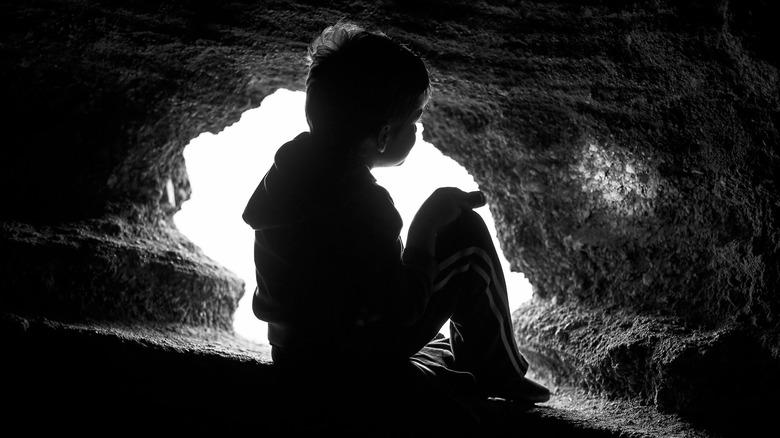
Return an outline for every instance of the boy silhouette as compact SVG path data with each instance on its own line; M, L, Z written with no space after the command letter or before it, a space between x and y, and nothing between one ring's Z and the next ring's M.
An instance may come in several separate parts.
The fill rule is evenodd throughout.
M524 377L529 365L516 348L502 269L490 235L480 216L472 210L487 203L481 191L467 193L451 186L435 190L422 205L410 225L405 247L401 238L402 221L388 192L376 183L372 168L401 165L415 144L416 126L432 94L428 72L422 58L380 32L370 32L354 24L341 22L324 30L309 47L309 68L306 83L306 116L310 128L279 148L273 163L249 201L242 219L255 230L254 254L257 284L253 299L253 313L267 324L274 365L307 373L344 369L339 378L353 374L387 376L396 366L452 391L530 404L549 400L548 389ZM446 320L451 319L449 340L437 334Z

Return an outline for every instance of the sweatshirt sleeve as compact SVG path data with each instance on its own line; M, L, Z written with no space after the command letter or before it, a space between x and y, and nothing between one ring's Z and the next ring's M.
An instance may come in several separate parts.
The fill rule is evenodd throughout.
M365 279L369 286L364 297L363 309L368 320L389 320L399 325L408 326L417 321L425 311L433 288L433 281L437 273L437 267L433 256L423 249L411 247L404 249L400 236L402 225L400 216L395 208L389 193L378 185L374 185L373 189L363 193L366 197L360 201L360 219L364 233L359 233L359 241L363 249L358 252L363 256L359 262L367 276Z
M433 281L437 273L437 267L433 256L425 250L412 247L408 247L403 250L402 261L404 271L404 286L406 290L397 295L392 314L395 320L402 325L410 325L417 321L425 311L430 297L433 292Z

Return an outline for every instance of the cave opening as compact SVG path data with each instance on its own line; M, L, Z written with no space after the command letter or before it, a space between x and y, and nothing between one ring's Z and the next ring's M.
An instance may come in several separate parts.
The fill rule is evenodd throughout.
M253 231L241 218L246 202L272 163L276 151L280 146L308 128L304 113L305 93L280 89L264 99L260 107L244 112L240 120L217 134L203 133L189 143L183 151L192 190L191 197L174 217L176 227L213 259L237 274L245 283L245 292L234 315L234 331L244 338L259 343L266 343L267 325L255 318L251 309L251 300L255 285L253 257ZM379 168L372 170L379 183L391 193L404 222L402 237L406 236L407 228L416 210L433 190L441 186L454 186L466 191L477 190L478 186L473 177L459 164L422 139L423 125L419 123L416 144L404 165L396 168ZM507 284L510 309L513 311L532 296L531 285L522 273L512 272L498 242L494 219L488 206L476 210L484 219L491 233L500 257ZM441 331L447 336L449 328L446 323Z

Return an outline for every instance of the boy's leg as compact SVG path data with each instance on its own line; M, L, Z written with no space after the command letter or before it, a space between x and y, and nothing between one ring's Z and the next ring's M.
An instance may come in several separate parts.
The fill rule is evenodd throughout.
M506 289L506 285L499 259L490 234L481 217L476 212L467 211L457 220L439 232L436 245L436 258L440 270L434 282L434 292L428 304L425 315L405 333L404 340L410 356L415 354L432 339L446 320L451 319L451 349L453 356L442 355L443 363L459 371L466 371L473 374L482 392L488 395L528 402L546 401L549 397L547 389L524 378L529 365L518 350L515 342Z
M528 368L527 360L517 350L508 302L505 280L497 253L490 234L481 217L476 212L466 212L456 221L439 233L436 249L440 272L434 284L434 296L457 296L456 305L451 316L451 340L453 353L458 367L473 373L482 387L488 390L505 387L523 378Z
M414 354L429 342L437 333L442 324L451 319L451 345L458 369L471 372L481 384L489 387L508 384L523 377L528 368L527 362L518 351L515 343L502 270L489 232L480 216L476 212L464 212L460 218L439 232L437 239L436 256L440 271L434 282L434 292L430 300L424 317L409 329L405 338L409 354Z

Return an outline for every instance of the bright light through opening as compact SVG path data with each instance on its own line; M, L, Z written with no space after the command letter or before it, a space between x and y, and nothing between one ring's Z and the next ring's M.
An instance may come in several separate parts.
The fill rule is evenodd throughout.
M234 316L234 328L237 334L259 343L267 343L265 323L256 319L251 310L251 300L255 285L253 257L253 231L241 218L248 199L272 163L275 152L280 146L308 128L304 113L305 93L281 89L264 99L260 107L244 113L239 121L217 135L205 133L194 139L183 151L192 189L192 197L174 217L175 225L209 256L240 276L246 282L246 291ZM422 140L422 126L418 125L417 143L405 163L401 167L376 169L373 172L379 183L391 193L404 222L403 237L415 212L430 193L440 186L454 186L466 191L478 190L478 186L465 169L453 160L445 156L432 145ZM513 312L521 303L531 297L531 286L522 274L510 272L508 262L504 260L496 236L494 221L487 206L478 209L494 237L494 242L502 259L502 266L507 282L510 308ZM441 329L448 336L448 324Z

